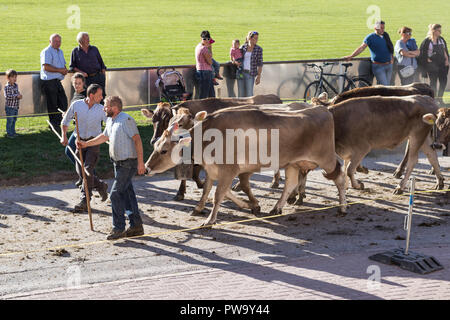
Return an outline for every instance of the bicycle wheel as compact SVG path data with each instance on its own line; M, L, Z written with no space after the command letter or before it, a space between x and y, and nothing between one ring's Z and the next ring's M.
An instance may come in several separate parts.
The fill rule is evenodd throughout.
M301 94L300 89L302 79L294 77L295 78L290 78L283 81L282 81L277 90L277 94L280 99L299 99L301 98Z
M319 80L311 82L307 87L306 87L304 95L305 102L310 103L312 98L316 97L317 98L321 93L325 92L329 95L330 90L327 89L323 83L321 84Z
M355 77L351 79L350 80L348 84L345 88L344 91L346 91L357 88L366 87L371 86L369 82L363 78L359 77Z

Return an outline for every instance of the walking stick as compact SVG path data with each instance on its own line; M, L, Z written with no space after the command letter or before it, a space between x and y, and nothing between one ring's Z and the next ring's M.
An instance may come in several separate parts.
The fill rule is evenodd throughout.
M92 231L94 231L92 218L92 214L90 204L90 199L89 188L87 182L83 158L82 149L80 149L80 156L82 172L83 179L84 191L86 195L87 205L90 223L91 232ZM77 114L75 111L75 119L77 136L77 140L78 142L80 138L78 124Z
M47 122L52 130L59 139L61 140L61 136L59 134L55 129L49 120L47 120ZM81 167L81 162L72 149L73 148L68 147L69 151L71 152L74 157L74 158L80 165ZM89 176L90 176L90 174L85 168L84 172Z

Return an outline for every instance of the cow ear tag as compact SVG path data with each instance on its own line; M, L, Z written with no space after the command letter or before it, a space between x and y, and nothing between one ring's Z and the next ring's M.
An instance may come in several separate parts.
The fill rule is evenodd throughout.
M197 112L195 116L195 120L198 121L202 121L206 118L207 112L205 111L199 111L201 112Z

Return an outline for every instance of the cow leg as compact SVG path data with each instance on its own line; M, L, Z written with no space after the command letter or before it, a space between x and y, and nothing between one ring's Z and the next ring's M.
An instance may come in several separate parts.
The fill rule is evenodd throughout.
M280 175L280 170L276 171L273 177L273 179L270 187L274 189L277 189L279 187Z
M354 175L357 167L362 160L370 150L370 148L368 148L364 151L361 150L358 154L353 154L346 169L346 173L348 177L349 177L351 182L352 188L362 190L364 190L364 184L357 180Z
M394 191L395 192L393 193L398 195L403 193L403 191L405 188L411 174L415 166L418 161L418 153L420 148L424 141L416 137L414 137L409 139L410 144L409 147L409 152L407 160L406 171L403 178L400 182L399 184Z
M394 172L393 175L395 178L400 179L402 175L404 170L407 163L407 159L409 154L409 141L408 139L407 143L404 156L401 162L397 168Z
M193 179L196 183L197 184L197 188L201 189L202 188L203 188L204 183L199 177L200 171L201 173L202 167L199 165L194 165L193 170Z
M211 189L214 181L207 176L204 184L203 189L202 196L200 200L194 209L193 213L191 214L196 215L201 214L204 208Z
M431 136L427 136L427 137L424 143L421 147L420 149L427 157L429 162L432 166L434 173L436 177L436 184L434 188L436 190L442 190L444 187L444 178L440 170L440 168L437 153L431 146L432 142Z
M250 184L249 180L252 173L244 173L239 175L240 183L242 191L248 196L250 203L251 210L252 214L258 215L259 214L261 209L258 201L254 196L251 190Z
M346 174L342 171L341 166L338 160L336 158L334 166L334 170L329 167L327 171L324 167L325 174L323 172L324 177L329 180L333 180L338 190L339 197L339 201L340 207L339 205L338 213L342 214L346 214L347 205L346 198ZM350 163L351 166L351 160Z
M298 181L299 167L289 166L285 168L285 184L281 197L271 211L270 214L274 215L277 214L281 214L283 208L287 200L287 199L292 192L298 185Z
M180 201L184 200L184 196L186 191L186 180L181 180L180 184L179 189L175 197L174 198L175 201Z
M235 175L223 174L218 182L215 193L213 209L208 217L202 225L203 226L209 226L213 225L216 221L217 217L217 215L220 205L223 200L225 196L229 191L232 181Z
M287 201L289 205L290 204L294 204L298 206L303 205L303 199L306 198L306 194L305 190L306 186L306 180L307 174L309 171L303 172L305 171L300 170L298 176L298 180L299 182L297 188L293 190ZM298 198L297 200L297 196L298 194Z

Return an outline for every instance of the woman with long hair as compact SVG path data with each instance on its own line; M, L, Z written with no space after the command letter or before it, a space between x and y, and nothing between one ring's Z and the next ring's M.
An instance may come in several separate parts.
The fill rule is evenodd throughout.
M430 79L430 86L434 89L436 98L442 103L442 97L447 84L447 77L449 69L449 56L446 42L441 35L441 24L430 24L427 36L421 44L419 62L422 69L422 75L426 74ZM437 87L437 82L439 79L439 90Z
M257 43L259 34L255 31L250 31L247 36L245 44L241 47L243 60L242 65L242 69L243 75L242 79L238 77L238 97L248 97L253 96L253 88L256 83L257 86L260 82L263 64L263 59L262 48L255 43Z
M401 82L402 85L410 84L414 81L417 65L416 57L418 57L420 52L415 41L412 37L412 29L408 27L404 26L399 31L401 39L397 40L394 50L395 55L398 62L398 69Z

